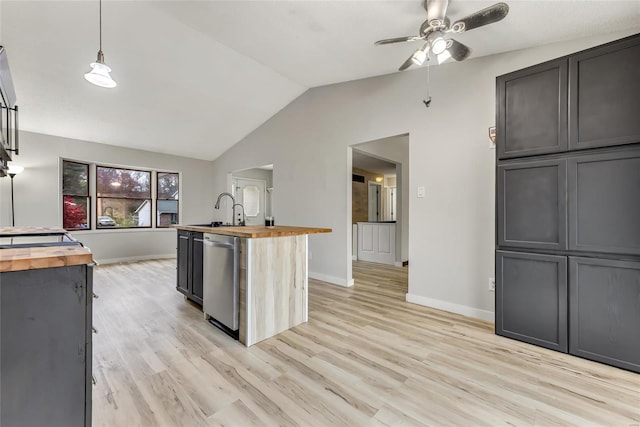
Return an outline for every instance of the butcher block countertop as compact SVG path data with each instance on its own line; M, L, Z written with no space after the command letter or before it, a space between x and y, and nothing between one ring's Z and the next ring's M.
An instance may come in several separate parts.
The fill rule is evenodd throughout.
M175 225L174 228L183 230L215 234L232 236L244 238L261 238L278 237L302 235L307 234L328 233L332 232L332 229L324 228L286 226L275 226L271 228L263 226L256 226L252 225L246 226L237 226L233 227L229 226L221 227L192 226L188 225Z
M58 234L64 234L68 232L62 228L46 227L22 226L20 227L0 227L0 236L16 236L35 235Z
M77 265L88 264L92 262L93 258L92 254L89 249L81 246L55 246L51 247L34 247L20 248L0 249L0 272L7 272L28 270Z
M0 249L0 272L10 272L87 264L93 263L93 256L90 250L78 244L42 246L34 242L34 246L17 245L13 247L5 247ZM22 237L37 236L62 235L58 238L70 238L61 236L67 233L65 229L48 227L30 227L6 227L0 228L0 237L17 241Z

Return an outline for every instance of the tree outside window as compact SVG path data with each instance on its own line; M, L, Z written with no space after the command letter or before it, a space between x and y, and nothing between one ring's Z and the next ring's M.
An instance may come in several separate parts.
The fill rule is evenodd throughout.
M90 205L89 188L89 165L83 163L67 161L65 160L62 167L63 171L63 228L67 230L81 230L90 229L89 216Z
M151 172L110 167L96 166L97 227L102 229L107 228L120 228L151 227L151 193L150 188Z

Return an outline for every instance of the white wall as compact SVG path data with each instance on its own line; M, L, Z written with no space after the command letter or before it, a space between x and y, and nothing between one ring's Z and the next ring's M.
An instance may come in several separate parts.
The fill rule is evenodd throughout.
M212 168L211 162L118 147L28 132L20 132L20 155L14 157L14 162L25 167L24 171L14 179L16 226L28 225L39 226L62 226L61 211L59 159L64 158L99 163L176 171L181 172L181 223L203 223L213 220L213 189L211 184ZM176 245L176 231L172 229L158 230L96 230L73 232L74 236L92 249L95 258L99 261L117 260L126 258L141 259L175 255ZM11 226L10 193L10 178L2 178L0 182L0 226Z
M357 150L369 153L377 157L390 160L400 165L400 172L396 172L396 179L401 191L397 193L397 221L396 236L397 242L396 249L398 257L397 261L407 261L409 257L409 192L410 188L409 183L410 172L409 139L409 135L400 135L368 142L354 146Z
M351 172L350 146L361 142L408 133L410 137L409 262L410 267L408 300L487 319L493 319L494 295L488 291L488 278L494 276L494 151L488 148L487 128L495 123L495 80L496 76L622 37L626 34L600 36L475 59L431 68L432 100L429 110L422 103L426 89L426 70L422 69L311 89L297 99L214 162L214 191L223 192L226 173L256 165L273 163L278 222L283 224L331 227L334 233L310 236L310 253L309 270L314 276L345 285L351 280L351 229L349 200ZM418 186L426 186L426 198L417 199L415 192Z

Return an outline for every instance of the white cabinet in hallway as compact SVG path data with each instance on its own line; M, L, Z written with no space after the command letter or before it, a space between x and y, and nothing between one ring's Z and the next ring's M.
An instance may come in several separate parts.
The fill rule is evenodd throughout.
M358 222L358 243L357 256L358 260L382 263L387 264L394 265L396 260L396 237L395 239L396 226L396 222Z

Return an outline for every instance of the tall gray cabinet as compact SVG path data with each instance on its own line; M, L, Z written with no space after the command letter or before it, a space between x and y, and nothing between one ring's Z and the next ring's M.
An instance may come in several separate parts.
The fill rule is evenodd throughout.
M496 334L635 371L640 371L640 212L640 34L501 76L497 77L496 264Z

